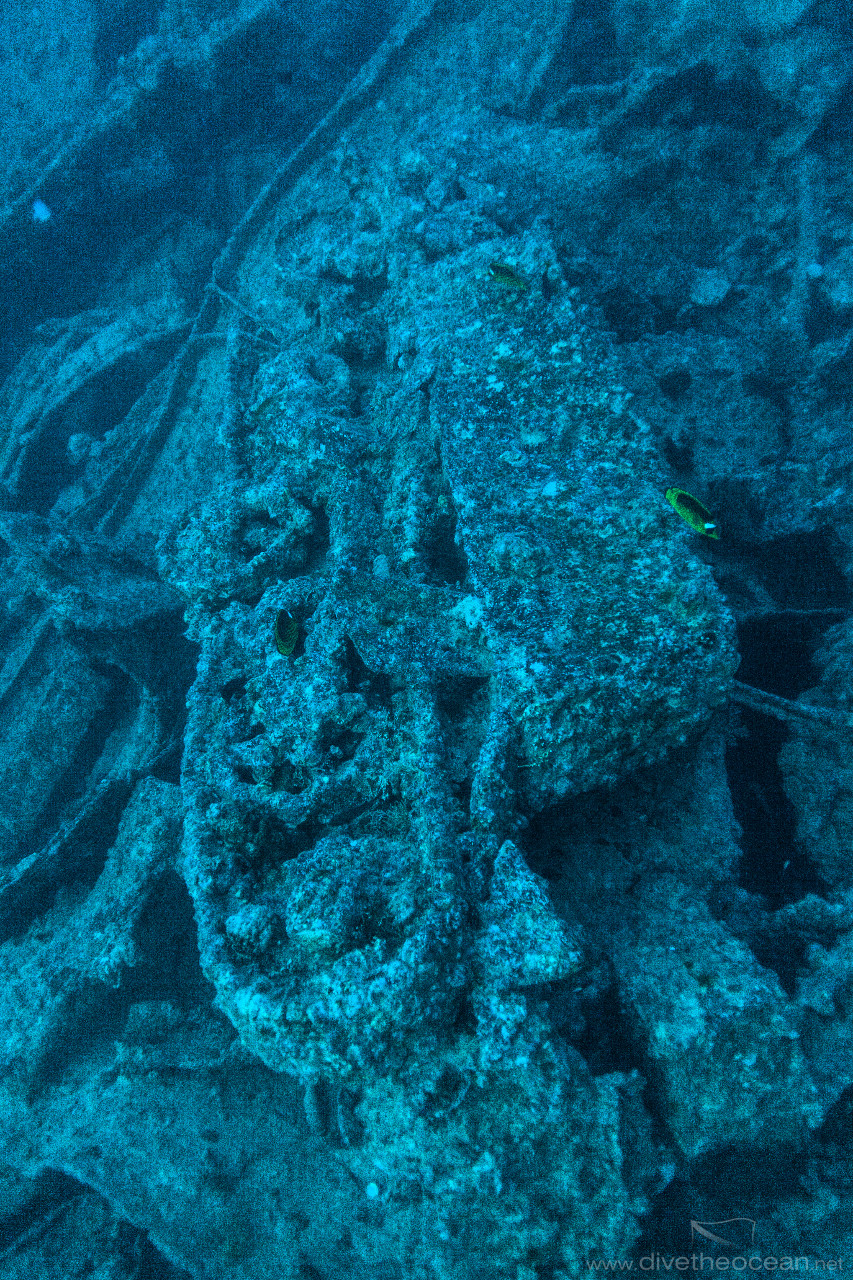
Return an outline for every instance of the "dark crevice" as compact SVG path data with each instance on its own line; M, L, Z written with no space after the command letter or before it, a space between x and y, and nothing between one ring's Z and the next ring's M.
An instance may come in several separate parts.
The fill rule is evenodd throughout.
M322 566L331 545L329 516L324 506L318 504L310 507L313 520L313 527L310 534L306 536L303 543L305 562L301 571L306 577L318 571Z
M739 644L741 660L737 675L741 682L790 699L794 699L818 683L819 676L811 660L817 641L825 628L820 617L767 615L757 618L744 620L739 629Z
M392 692L391 681L387 673L371 671L360 656L351 639L346 637L346 661L347 691L351 693L360 692L365 698L370 709L390 709Z
M479 707L488 690L490 683L490 676L446 676L436 687L436 704L439 712L453 722L464 720L471 714L472 710Z
M604 291L599 299L606 327L611 333L615 343L622 344L638 341L646 335L657 331L655 310L650 298L639 295L626 286L615 286Z
M831 612L821 613L847 598L847 588L823 535L792 535L764 551L757 568L781 607L779 613L744 619L739 628L740 665L737 679L745 684L791 700L819 684L820 675L812 660L826 629L835 619ZM741 888L760 896L772 911L801 899L809 893L826 894L827 888L796 839L797 813L785 792L778 756L791 731L779 720L748 708L741 708L744 735L729 745L725 759L734 812L742 830ZM790 979L783 957L764 956L763 961Z
M200 646L185 635L185 625L182 613L176 611L157 615L138 624L127 632L119 633L118 653L127 669L172 712L180 729L186 718L185 697L196 676Z
M220 691L222 697L229 706L234 702L242 699L245 695L247 686L247 682L245 677L235 677L224 684Z
M270 780L270 784L275 792L285 792L291 795L297 795L307 790L311 783L311 777L307 768L295 764L288 759L284 759L273 771ZM248 777L242 779L253 784L255 780L252 772L247 770ZM238 767L237 776L239 777L241 772Z
M796 999L798 983L803 971L810 940L785 931L769 929L763 931L759 929L750 931L744 940L756 958L763 967L773 971L777 976L782 989L790 999Z
M467 576L468 570L467 558L456 540L456 514L449 496L444 495L439 499L438 508L424 540L424 554L428 571L434 582L461 588Z
M247 839L233 850L227 864L223 864L222 891L231 892L235 879L245 876L259 878L270 867L276 868L296 858L315 844L327 831L320 822L307 822L295 828L287 826L270 815L248 813L243 823Z
M844 559L844 550L838 543L837 536L829 530L819 530L809 533L799 533L784 537L758 549L750 560L750 568L769 593L780 610L812 610L850 607L851 601L850 586L840 566Z
M628 1073L642 1065L642 1058L626 1033L626 1026L615 981L611 975L595 971L586 985L555 984L549 995L549 1003L556 1030L582 1055L592 1075L601 1076L616 1072Z
M664 440L663 445L664 455L672 474L683 476L689 475L694 469L694 455L692 443L676 443L671 437Z
M797 901L810 893L823 893L826 889L795 840L796 818L794 808L784 792L778 761L779 752L788 735L788 727L773 718L745 708L742 713L746 734L729 747L726 754L727 772L734 813L742 829L740 883L746 891L763 897L772 910Z
M685 366L675 366L660 374L658 378L658 384L662 392L670 399L677 400L691 388L693 380L692 375Z

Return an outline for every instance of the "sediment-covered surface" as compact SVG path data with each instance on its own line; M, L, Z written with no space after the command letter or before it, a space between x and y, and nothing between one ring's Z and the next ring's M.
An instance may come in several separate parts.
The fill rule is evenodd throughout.
M538 6L302 14L264 5L227 14L164 9L119 29L80 15L68 128L22 98L18 109L50 159L15 152L1 224L7 275L0 546L6 586L0 644L2 1152L9 1275L143 1274L295 1280L567 1280L597 1260L691 1253L690 1221L756 1220L747 1253L818 1258L849 1254L849 1107L853 1073L849 611L853 499L847 438L852 243L844 221L848 19L792 3L567 9ZM681 487L714 511L703 537L663 497ZM54 61L39 76L22 60L32 99L55 84ZM94 202L113 193L96 246Z

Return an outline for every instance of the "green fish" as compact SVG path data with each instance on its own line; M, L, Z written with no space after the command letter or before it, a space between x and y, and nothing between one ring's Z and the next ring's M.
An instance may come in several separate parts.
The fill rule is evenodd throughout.
M529 288L527 282L508 264L498 261L494 261L489 264L488 270L491 279L497 284L505 288L521 291L525 291Z
M702 535L714 539L719 539L719 534L716 523L710 511L699 501L686 491L677 487L669 487L665 493L666 500L690 526L693 530Z
M277 613L274 628L274 637L276 648L279 654L286 656L292 655L296 646L299 635L299 626L297 622L288 611L282 609Z

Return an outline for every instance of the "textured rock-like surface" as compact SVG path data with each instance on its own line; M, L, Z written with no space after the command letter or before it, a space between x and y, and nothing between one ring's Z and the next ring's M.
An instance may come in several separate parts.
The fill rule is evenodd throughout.
M823 1117L817 1094L801 1047L798 1022L775 978L760 967L744 946L731 938L672 876L660 875L639 899L614 944L614 960L623 996L637 1034L641 1035L652 1078L665 1097L670 1129L679 1147L691 1157L729 1141L735 1131L757 1146L799 1139ZM679 937L677 962L668 938Z
M843 1254L848 1215L851 914L845 781L849 646L839 628L814 672L795 663L850 603L849 234L843 16L790 0L723 5L617 3L584 13L545 1L536 7L410 8L371 60L385 15L319 5L299 32L286 11L265 2L213 17L184 4L96 29L83 14L73 47L85 96L92 62L115 79L88 124L15 182L0 221L9 314L2 351L17 364L2 391L0 535L8 603L0 622L2 1075L5 1267L72 1276L88 1234L117 1276L145 1269L248 1280L567 1280L596 1258L627 1258L640 1238L665 1251L671 1221L719 1220L760 1205L773 1253ZM720 512L721 541L699 540L662 498L681 483ZM309 135L355 60L362 70ZM731 689L746 708L743 729L722 707ZM767 714L784 716L788 743L766 731ZM52 218L32 224L32 196L48 200ZM733 613L745 657L737 686ZM277 170L244 218L249 191Z
M729 622L700 566L686 557L682 531L656 496L661 482L645 426L626 408L610 364L550 266L554 250L539 228L512 240L501 232L484 179L451 185L446 157L397 141L414 92L426 113L433 90L407 71L347 139L346 151L313 165L265 227L231 287L273 333L290 335L283 353L236 356L248 406L232 444L237 472L224 517L209 509L160 552L167 577L173 544L185 589L197 597L192 631L203 647L192 695L182 782L187 804L185 872L197 906L202 963L247 1048L274 1067L311 1078L329 1072L362 1095L355 1115L384 1175L377 1185L393 1201L410 1181L430 1187L437 1219L433 1264L445 1273L485 1274L495 1254L520 1266L546 1228L536 1209L537 1196L554 1197L570 1230L557 1229L550 1246L565 1268L577 1265L577 1237L615 1242L622 1233L613 1165L595 1124L595 1088L578 1063L562 1085L575 1139L541 1099L557 1086L545 1022L531 1018L523 988L570 977L583 956L518 863L513 894L493 883L496 841L515 829L520 795L536 805L610 781L682 739L722 696L734 662ZM503 1186L523 1129L551 1149L566 1145L568 1167L543 1165L543 1189L525 1188L509 1215L529 1228L505 1234L486 1186ZM448 1075L489 1162L484 1180L469 1185L451 1116L435 1116L428 1141L421 1108ZM512 126L490 147L491 183L511 185ZM591 1176L614 1206L604 1219L574 1204L579 1181ZM272 630L281 609L300 625L295 654L277 655ZM526 288L507 287L489 264L509 258ZM255 579L260 601L209 607L246 590ZM377 1136L376 1108L392 1113L394 1140ZM212 566L198 593L189 568ZM355 1151L351 1166L367 1177L371 1162ZM513 1115L498 1101L509 1088L517 1098ZM477 1036L453 1030L473 1015ZM234 505L246 512L235 532Z

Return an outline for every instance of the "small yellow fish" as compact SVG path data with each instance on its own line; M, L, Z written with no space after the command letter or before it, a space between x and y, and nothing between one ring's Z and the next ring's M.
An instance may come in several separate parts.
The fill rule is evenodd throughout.
M508 264L498 261L494 261L489 264L488 271L493 282L505 288L521 291L525 291L529 288L527 282Z
M299 635L299 625L287 610L280 610L276 616L274 628L274 637L276 648L279 654L286 656L292 655L296 646Z
M686 491L677 487L669 487L665 493L666 500L690 526L693 530L702 535L714 539L719 539L719 533L711 512L700 502Z

